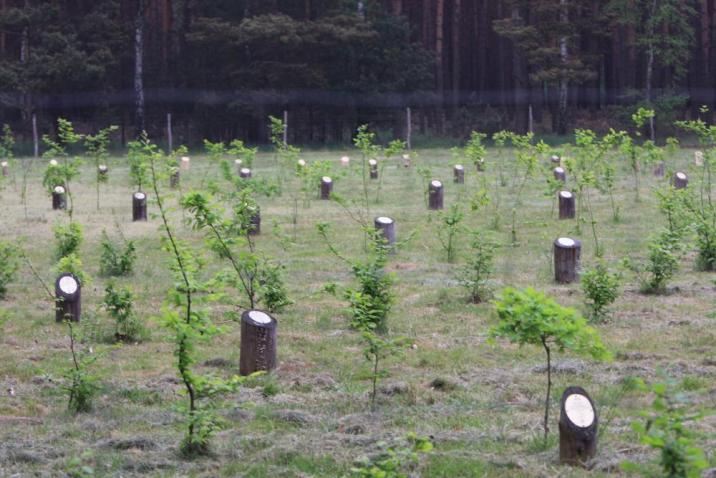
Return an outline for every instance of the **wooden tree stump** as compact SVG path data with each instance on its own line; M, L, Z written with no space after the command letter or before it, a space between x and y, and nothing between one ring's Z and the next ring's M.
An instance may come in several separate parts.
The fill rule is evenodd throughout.
M689 182L688 177L685 172L676 172L672 178L672 184L675 189L685 189L688 185Z
M147 198L145 193L141 192L137 192L133 194L132 205L132 213L133 221L147 221Z
M656 164L653 169L653 175L656 177L660 178L664 176L665 172L665 163L662 161Z
M175 169L171 172L170 177L170 188L175 189L179 186L180 180L180 169Z
M321 180L320 189L320 199L325 200L329 200L333 187L333 183L331 178L327 176L323 176Z
M244 168L246 167L240 169L239 176L242 178L247 179L252 177L252 172L250 168Z
M382 233L382 235L386 242L386 246L390 247L391 251L395 250L394 249L396 240L395 221L391 218L385 216L381 216L374 219L374 225L376 229Z
M240 173L243 163L244 162L240 159L235 159L234 162L236 168L237 174Z
M564 168L560 167L556 167L553 171L554 177L555 179L560 181L564 183L565 181L566 183L566 174Z
M428 193L428 205L430 210L439 210L443 209L443 196L444 190L442 182L438 180L434 180L430 182Z
M404 167L405 168L409 168L411 165L411 159L409 154L403 154L402 157L402 163Z
M461 184L465 183L464 182L464 175L465 171L463 166L458 164L454 166L453 170L454 174L454 183Z
M349 166L350 162L350 158L347 156L342 156L340 159L340 161L341 165L345 167Z
M65 188L62 186L57 186L53 189L52 196L52 206L53 210L63 210L67 208Z
M108 167L105 165L99 165L98 168L98 173L100 177L105 178L108 176Z
M559 449L561 463L576 466L584 466L596 456L598 437L598 416L593 401L582 387L568 387L562 395L559 425L560 442Z
M575 239L564 237L554 240L554 258L555 280L559 283L571 283L577 281L580 264L581 246L581 242Z
M373 159L368 160L369 168L370 179L378 179L378 165L377 160Z
M481 158L475 163L476 169L479 173L480 172L484 171L484 158Z
M190 169L190 158L185 156L183 157L181 157L180 164L181 169L187 171Z
M240 375L249 375L255 372L262 371L268 372L276 368L277 354L277 321L265 312L257 310L251 310L242 312L241 320Z
M556 155L552 155L550 159L553 164L561 164L561 160L560 156Z
M569 191L561 191L558 193L559 205L559 219L568 219L575 218L576 208L576 204L575 197L573 193Z
M49 161L49 165L55 167L53 166L58 166L58 161L56 159L52 159Z
M298 168L302 168L306 166L306 161L302 159L299 159L297 162L297 166Z
M67 320L74 322L79 322L81 315L81 286L79 280L73 274L67 273L63 273L57 279L55 283L55 300L56 322L61 322Z
M261 218L260 209L257 207L254 213L250 219L249 232L248 230L249 235L260 235L261 231Z
M9 166L7 161L2 161L4 162L0 163L0 166L2 170L2 176L4 177L8 177L9 175Z

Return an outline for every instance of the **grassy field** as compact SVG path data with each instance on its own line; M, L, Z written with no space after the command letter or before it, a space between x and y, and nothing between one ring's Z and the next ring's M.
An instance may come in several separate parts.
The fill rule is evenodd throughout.
M409 337L414 346L388 363L391 376L382 381L377 411L371 411L360 335L348 329L344 303L322 291L326 282L350 283L350 270L327 251L314 226L322 220L331 223L338 249L357 259L363 254L363 234L336 203L316 200L299 210L297 230L291 226L291 206L285 197L261 198L263 232L257 241L260 250L284 263L292 305L279 315L279 368L268 378L257 380L228 398L223 414L229 424L213 440L213 456L190 461L180 458L176 448L184 433L176 406L182 397L169 335L152 317L158 314L171 284L170 257L160 247L160 220L155 216L145 223L131 223L131 192L127 167L119 157L110 160L110 181L102 187L101 209L95 210L94 172L87 165L73 189L76 203L75 219L83 225L85 236L80 255L93 281L84 288L83 329L99 359L93 367L103 388L92 412L75 416L66 413L66 398L59 386L63 370L70 366L66 326L55 323L53 305L26 266L0 306L9 315L0 338L0 476L152 476L341 477L358 457L374 454L412 432L432 437L436 449L422 458L417 477L616 476L622 460L653 461L657 455L639 443L630 426L651 398L628 387L630 376L652 381L670 376L696 409L712 414L692 426L699 434L698 444L710 453L711 467L716 466L716 275L694 271L694 251L687 254L667 296L644 296L629 272L609 320L595 325L616 359L604 364L564 354L556 355L550 441L544 448L541 438L541 418L546 381L543 350L486 340L495 318L490 303L472 305L455 279L455 270L469 252L467 235L460 236L457 263L448 265L423 198L424 181L415 171L392 163L385 167L381 202L371 204L372 213L395 217L399 239L416 235L390 259L389 269L395 273L397 302L389 318L390 335ZM465 225L482 229L501 245L495 260L494 291L508 285L537 287L563 304L583 309L583 295L578 284L559 286L552 281L552 241L563 234L582 239L582 264L593 264L594 246L586 227L577 235L574 221L558 221L540 175L526 185L523 203L516 208L518 245L512 246L509 232L511 187L502 188L502 222L494 231L490 211L466 212ZM99 240L103 229L116 236L116 228L138 244L136 273L119 281L135 290L137 310L152 332L148 341L117 347L100 339L113 327L100 305L106 279L99 276ZM617 198L622 221L613 223L607 196L595 195L599 235L608 261L613 264L625 256L644 257L647 238L663 224L652 189L659 183L645 172L640 203L634 201L633 181L625 168L620 172ZM67 221L65 213L53 212L37 166L30 176L28 219L11 180L0 194L0 237L20 241L45 282L53 282L53 224ZM602 421L598 458L590 472L558 465L557 422L561 392L569 385L583 386L594 398ZM226 375L238 372L239 326L224 317L218 305L210 315L228 331L200 349L199 369ZM446 184L445 206L470 196L477 188L477 173L468 166L465 186L453 185L449 150L423 150L418 161ZM209 163L197 155L182 176L182 191L198 186ZM175 208L171 216L178 235L202 252L202 236L183 224L181 211ZM275 177L272 156L261 154L255 164L254 177ZM335 190L349 197L359 197L359 179L348 177L336 181ZM338 172L340 152L305 152L304 160L331 160ZM692 152L686 151L672 162L690 172ZM273 229L274 224L295 241L285 250ZM494 150L489 151L487 176L495 183ZM203 251L213 271L219 262ZM174 207L179 193L166 190ZM208 177L219 175L213 166Z

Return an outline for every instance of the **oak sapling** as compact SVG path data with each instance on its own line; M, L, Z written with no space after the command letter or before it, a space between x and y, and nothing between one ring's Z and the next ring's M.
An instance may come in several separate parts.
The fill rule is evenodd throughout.
M98 378L89 372L89 367L97 361L98 356L89 350L86 350L81 347L81 338L75 329L71 320L66 320L65 322L68 328L69 346L73 365L64 372L65 383L61 387L68 396L68 410L73 414L88 412L92 409L93 401L100 389Z
M134 311L133 305L134 297L130 289L123 287L118 288L115 283L110 281L105 288L105 295L102 305L107 311L115 323L115 330L114 337L117 342L137 342L142 340L146 334L146 330L141 321Z
M71 184L73 180L79 176L79 168L82 162L77 156L70 156L68 149L81 141L83 136L75 132L72 123L62 118L58 118L58 123L57 140L53 140L47 135L43 135L43 141L48 148L42 157L54 159L55 163L50 162L44 173L43 184L50 195L56 186L63 186L69 199L68 216L72 219L74 207Z
M581 278L582 289L585 296L585 301L591 321L598 321L602 320L607 316L608 312L607 308L619 297L619 289L621 282L621 274L618 272L611 272L603 260L600 260L591 268L582 273Z
M15 280L19 266L19 262L20 252L18 247L6 241L0 240L0 300L5 299L8 289L8 285Z
M390 357L397 355L404 349L409 346L410 342L405 338L390 338L378 335L374 330L368 328L361 331L361 335L365 343L364 356L371 366L369 377L371 381L371 406L374 410L376 406L377 388L379 380L389 376L388 370L381 368L381 363Z
M12 168L12 173L13 181L15 181L15 177L13 161L14 154L15 138L12 129L8 124L4 124L2 130L2 138L0 138L0 162L2 162L2 171L0 171L0 190L2 190L4 182L7 180L8 168ZM26 183L23 184L26 188Z
M136 247L133 240L126 241L122 237L122 243L115 242L111 240L106 231L103 230L100 245L101 249L100 256L100 275L113 277L130 275L133 270L136 257Z
M546 354L547 386L543 424L545 444L548 436L550 397L552 384L551 375L552 370L551 354L554 349L560 352L570 350L581 355L587 355L597 360L605 360L610 358L610 354L602 343L597 332L587 325L587 321L573 309L561 306L552 299L531 288L520 290L507 287L495 303L499 321L490 331L491 338L502 337L514 343L542 346Z
M56 244L55 255L56 259L60 259L69 255L77 253L83 241L83 230L81 225L73 220L66 225L58 224L53 228Z
M629 258L623 259L623 265L636 274L641 286L641 291L646 294L666 294L668 283L679 269L679 262L684 250L681 231L664 230L651 237L647 245L648 253L645 261L638 262Z
M428 453L433 449L433 445L428 438L415 435L411 433L406 438L408 446L389 446L382 441L377 444L381 451L377 456L371 458L365 457L357 461L356 465L351 468L350 478L405 478L413 475L409 474L416 470L419 464L419 455Z
M96 177L96 206L98 211L100 208L100 184L105 183L109 180L106 173L102 173L100 167L106 165L106 161L109 156L108 149L110 140L109 136L119 128L113 125L98 131L97 135L88 135L84 137L84 144L88 154L93 160Z
M448 211L437 211L437 236L446 255L447 262L451 263L456 259L458 238L464 229L462 223L464 219L464 214L458 201L451 206Z
M488 286L488 282L493 270L493 263L496 244L487 240L485 236L479 231L472 232L471 250L469 256L465 264L460 270L459 277L459 281L468 292L471 302L476 304L484 301L490 295L490 290Z

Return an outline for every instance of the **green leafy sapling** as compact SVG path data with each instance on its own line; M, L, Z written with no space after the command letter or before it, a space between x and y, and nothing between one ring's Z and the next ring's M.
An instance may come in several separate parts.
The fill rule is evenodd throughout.
M17 246L7 241L0 240L0 300L5 299L8 291L8 285L15 280L19 266L19 260L20 252Z
M0 139L0 162L7 163L13 172L12 175L14 179L15 176L13 164L15 139L12 129L8 124L4 124L2 128L2 136ZM2 189L5 178L3 173L0 177L0 189Z
M457 253L458 239L460 235L464 230L463 224L464 214L460 206L460 200L451 205L447 211L443 210L437 212L437 235L441 245L445 253L447 262L451 263L455 260ZM432 220L432 216L429 216L429 220Z
M603 260L599 260L593 267L586 270L581 277L581 284L590 318L593 321L599 321L604 319L608 313L608 306L614 303L619 296L619 289L621 282L621 275L617 272L611 272Z
M549 413L552 382L551 377L551 356L553 349L561 352L568 350L600 360L608 359L610 354L602 343L597 332L587 325L587 321L573 309L561 306L552 299L531 288L521 290L506 288L499 299L494 302L499 319L496 326L492 327L490 332L491 338L502 337L514 343L541 346L546 353L547 383L543 426L544 430L544 441L546 442L549 430Z
M119 128L113 125L106 128L102 129L95 135L88 135L84 137L84 143L88 155L92 158L95 170L96 178L96 206L98 211L100 208L100 184L104 183L108 181L108 175L100 173L100 165L106 166L106 161L109 156L108 150L110 139L110 135Z
M83 241L83 230L80 223L72 221L67 224L68 225L58 224L54 226L53 231L56 243L55 252L56 259L60 259L69 255L78 253L80 247Z
M46 169L43 179L43 184L50 194L58 185L64 188L69 200L69 205L67 210L70 220L73 216L74 206L71 184L73 180L79 176L79 168L82 162L78 156L71 156L68 150L82 140L83 136L75 132L71 122L60 117L58 120L57 137L56 141L52 139L47 135L43 135L43 141L48 148L43 157L56 160L57 164L50 163Z
M68 396L68 410L73 414L88 412L92 410L93 401L100 389L98 378L89 371L90 366L97 361L98 356L90 351L81 347L81 337L70 320L65 321L68 328L69 345L72 361L72 365L68 368L64 374L65 382L62 386L62 388Z
M365 359L370 363L371 369L369 375L371 383L371 408L376 409L377 389L379 380L389 376L389 370L381 368L383 362L388 358L398 354L409 345L409 340L400 337L396 338L382 336L378 334L373 330L369 328L365 328L360 332L365 344L364 353Z
M126 241L122 236L121 243L112 240L104 229L103 229L100 244L101 249L100 256L100 275L113 277L130 275L133 272L134 264L136 260L136 246L133 240Z
M105 288L105 294L102 305L115 322L115 328L114 337L117 342L139 342L146 333L146 330L141 321L135 313L133 305L134 297L130 289L123 287L117 287L115 283L110 281Z
M641 380L637 380L637 389L650 395L654 398L649 408L641 412L642 421L632 422L632 428L639 436L641 442L659 452L658 467L651 464L627 462L622 463L622 470L638 473L646 477L663 476L669 478L699 478L708 467L709 463L703 449L696 444L697 434L687 426L703 417L702 413L690 411L687 397L678 391L674 383L669 381L647 385Z
M497 246L491 242L479 231L472 231L471 251L466 262L459 272L458 280L468 292L471 302L476 304L484 301L490 295L490 290L488 282L494 268L494 254Z
M407 446L389 446L383 442L379 442L378 446L383 450L378 456L372 458L364 457L358 461L356 465L351 468L350 478L409 478L419 465L420 454L425 454L432 451L433 445L427 437L420 437L412 433L406 437Z
M132 185L137 192L142 192L142 188L149 183L149 155L153 153L146 132L143 132L137 140L128 143L128 152L127 157L129 165L129 174Z
M623 263L625 267L635 273L641 285L642 292L648 294L666 294L668 283L679 269L679 262L684 250L681 231L673 231L666 229L652 236L647 245L647 259L641 263L629 258L624 259Z

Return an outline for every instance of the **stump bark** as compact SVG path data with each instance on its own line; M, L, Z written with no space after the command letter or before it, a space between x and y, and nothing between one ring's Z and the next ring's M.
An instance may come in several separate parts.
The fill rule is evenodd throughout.
M190 158L185 156L186 157L181 157L180 163L181 167L182 170L186 170L185 171L190 169Z
M688 185L689 182L688 177L685 172L676 172L672 178L672 184L675 189L685 189Z
M376 230L380 231L382 235L386 242L386 246L387 246L391 249L391 253L394 250L396 240L395 221L391 218L382 216L374 218L374 223Z
M65 188L61 186L56 186L52 193L52 206L53 210L64 210L67 206L66 201L66 197Z
M562 182L566 182L566 174L564 168L560 167L556 167L553 171L554 177L555 179L560 181Z
M370 175L370 179L378 179L378 164L376 160L375 159L371 159L368 163L369 163Z
M411 165L411 159L409 154L403 154L402 157L402 164L404 167L405 168L409 168Z
M234 162L236 168L237 174L241 172L243 162L242 161L241 159L235 159Z
M2 168L2 176L5 177L9 176L9 166L7 161L2 161L4 162L0 163L0 167Z
M571 283L577 281L580 263L581 247L581 241L566 237L562 237L554 240L554 258L555 280L559 283Z
M464 182L464 172L465 174L464 167L461 165L455 165L453 169L454 175L454 183L461 184L465 183Z
M249 235L260 235L261 231L261 218L260 209L257 208L255 212L250 219L249 232L248 230Z
M551 162L554 164L559 164L561 163L561 159L560 156L556 155L552 155L551 158Z
M180 180L180 170L176 169L171 173L170 178L170 188L175 189L179 186Z
M664 176L665 172L665 164L662 160L661 162L657 163L654 168L653 171L654 176L660 178Z
M479 173L480 172L484 171L484 159L480 159L475 163L476 167L476 169Z
M428 205L430 210L439 210L443 209L443 198L444 190L443 185L439 180L434 180L430 182L428 193Z
M323 176L321 180L320 189L320 199L325 200L329 200L333 187L333 183L331 178L327 176Z
M559 219L570 219L575 217L576 211L576 203L575 198L573 193L569 191L560 191L558 195L559 197Z
M55 302L56 322L61 322L65 320L69 320L75 322L79 322L81 315L81 286L79 280L73 274L65 273L59 276L55 283Z
M596 456L598 437L598 416L593 401L582 387L568 387L562 395L559 428L560 441L559 450L561 463L576 466L583 466Z
M108 167L105 165L99 165L98 168L98 173L100 177L105 178L107 177L108 173Z
M340 159L340 161L341 165L345 167L349 166L350 162L350 158L347 156L342 156Z
M137 192L133 194L132 205L132 213L133 221L147 221L147 198L145 193L141 192Z
M265 312L257 310L251 310L242 312L241 320L240 374L246 376L258 371L271 371L276 367L277 345L277 321Z
M252 176L252 172L250 168L241 168L240 172L239 173L240 177L245 179L253 177Z

